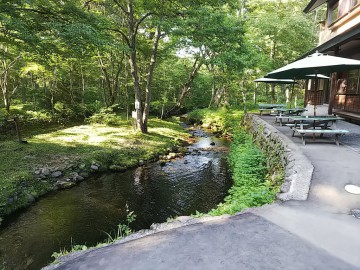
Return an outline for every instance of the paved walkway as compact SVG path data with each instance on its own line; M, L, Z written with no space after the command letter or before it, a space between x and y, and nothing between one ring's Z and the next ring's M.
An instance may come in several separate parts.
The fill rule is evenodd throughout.
M339 147L329 138L314 142L308 139L306 146L302 145L300 137L292 137L289 127L276 127L290 138L293 142L308 157L315 167L308 201L295 201L279 202L259 208L251 209L244 213L231 217L226 216L203 220L198 223L153 234L133 240L87 252L68 258L61 266L52 266L47 269L212 269L360 269L360 220L349 214L351 210L360 208L360 196L347 193L344 189L345 184L360 184L360 127L342 121L342 127L351 130L351 134L341 138L342 143ZM274 125L273 118L264 116L263 119Z

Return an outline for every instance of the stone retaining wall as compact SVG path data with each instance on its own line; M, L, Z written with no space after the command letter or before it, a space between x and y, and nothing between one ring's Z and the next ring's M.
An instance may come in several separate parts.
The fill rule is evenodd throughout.
M275 128L257 116L258 115L248 114L244 117L244 127L253 135L254 139L258 145L265 153L268 158L268 165L271 169L280 166L284 169L285 175L284 183L282 184L280 193L276 196L281 200L306 200L307 198L311 182L312 175L314 168L312 164L296 145L287 137Z

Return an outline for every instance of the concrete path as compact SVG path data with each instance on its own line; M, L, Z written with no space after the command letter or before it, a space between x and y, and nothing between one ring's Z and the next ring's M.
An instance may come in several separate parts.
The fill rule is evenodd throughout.
M259 208L252 209L232 217L219 217L206 220L199 220L199 223L152 234L133 240L127 241L69 257L61 265L48 267L47 269L207 269L349 269L360 269L360 220L349 214L352 209L360 209L360 196L347 193L344 189L345 184L360 185L360 127L346 123L339 123L352 129L352 135L341 138L343 144L339 147L329 138L308 142L304 147L299 137L292 137L289 127L276 127L283 133L287 135L310 160L315 166L308 201L295 201L279 202ZM273 118L262 117L273 125Z

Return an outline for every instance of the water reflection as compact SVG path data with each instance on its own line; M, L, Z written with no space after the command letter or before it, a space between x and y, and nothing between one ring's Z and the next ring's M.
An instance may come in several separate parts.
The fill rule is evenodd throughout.
M50 262L52 253L72 244L85 244L91 246L107 238L106 232L110 232L126 220L126 204L137 216L136 220L131 227L136 230L147 228L153 223L165 222L167 218L182 215L187 215L200 211L205 212L216 206L223 199L231 185L231 181L228 172L226 159L223 151L213 151L218 147L228 145L226 141L211 137L201 131L196 131L196 135L202 137L199 141L190 147L191 154L182 159L175 160L168 163L163 167L156 163L122 173L103 174L92 178L69 190L62 191L46 197L24 212L15 214L6 220L0 232L0 255L3 259L8 269L38 269ZM215 142L215 147L210 147L210 142Z

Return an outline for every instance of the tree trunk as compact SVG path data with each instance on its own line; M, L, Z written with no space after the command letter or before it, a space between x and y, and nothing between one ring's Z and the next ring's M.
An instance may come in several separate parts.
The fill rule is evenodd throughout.
M129 39L129 47L130 51L129 56L129 61L133 83L135 98L136 123L136 129L144 133L145 132L143 122L143 117L142 119L143 114L141 100L141 95L140 82L138 72L137 60L136 55L136 25L134 15L133 4L133 0L127 0L128 5L127 6L128 19Z
M192 68L192 70L187 80L183 86L182 87L175 106L167 113L170 114L178 112L181 108L187 95L190 93L192 84L198 72L202 65L202 62L197 58L196 58Z
M247 100L246 96L247 96L246 90L244 86L245 86L245 82L243 80L240 85L242 96L244 107L244 112L246 115L247 111L247 107L246 102L247 104Z
M225 87L223 83L217 92L213 103L215 107L218 107L219 106L222 99L225 91Z
M275 84L271 84L271 103L274 104L275 102Z
M100 52L98 52L98 59L102 72L104 80L102 80L106 82L106 87L108 90L108 94L107 91L105 89L105 84L103 89L104 95L104 100L107 107L111 106L109 99L110 99L111 85L110 77L108 74L107 70L104 65L102 58L100 54Z
M208 106L209 109L212 105L214 101L216 94L216 85L215 78L216 77L212 76L212 92L211 99Z
M211 66L207 65L208 70L212 73L212 92L211 99L209 103L208 108L210 108L211 107L215 97L216 93L216 84L214 71L214 67L212 64Z
M129 69L128 68L127 62L125 62L125 76L124 74L125 79L125 83L126 99L126 106L127 116L127 120L129 120L130 112L130 90L128 86Z
M253 101L256 106L257 101L257 97L258 83L256 82L254 91L253 100Z
M81 80L81 86L82 92L81 97L81 101L84 106L85 102L85 79L83 69L82 63L80 63Z
M0 48L3 50L4 54L3 58L1 60L1 68L0 73L1 71L0 78L0 85L2 92L5 109L8 113L10 112L10 108L11 96L9 92L8 86L9 74L10 70L21 56L21 54L16 57L11 61L7 60L5 55L6 55L8 51L8 47L6 46L0 45ZM14 93L15 92L15 88L13 92Z
M148 133L148 126L147 126L150 107L151 95L151 87L153 76L153 75L155 68L157 53L159 41L161 36L160 25L158 25L156 29L156 30L153 43L152 51L149 68L146 87L145 91L146 93L144 107L143 118L144 132Z
M9 113L10 109L10 99L8 89L8 71L9 70L5 69L1 77L1 87L3 95L3 99L6 112Z

